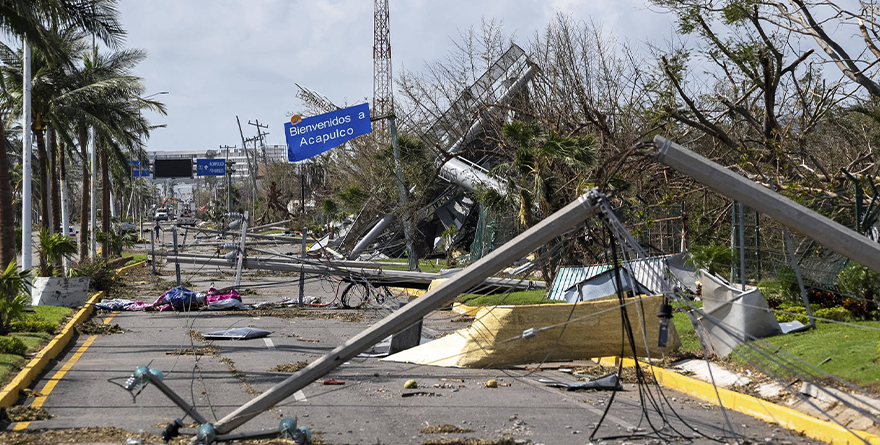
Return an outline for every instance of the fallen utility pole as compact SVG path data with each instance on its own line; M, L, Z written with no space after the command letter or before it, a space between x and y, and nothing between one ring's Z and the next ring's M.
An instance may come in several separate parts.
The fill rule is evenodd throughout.
M283 241L292 243L296 243L300 242L302 238L298 236L272 235L250 234L250 233L246 235L250 238L259 239L266 239L279 241ZM203 228L198 228L194 230L196 230L199 232L218 234L229 233L223 231L211 229ZM316 241L312 238L307 237L306 240L308 242L313 242Z
M382 269L378 266L370 265L362 267L345 267L334 262L332 266L310 263L303 263L295 259L285 260L269 260L247 257L242 263L243 268L275 271L302 272L306 274L321 275L354 276L368 281L375 285L387 285L418 288L427 288L433 280L445 278L442 274L438 273L392 270ZM507 289L514 291L540 289L546 288L544 281L530 281L526 280L488 277L482 284L483 288ZM228 266L232 264L229 260L206 255L180 255L176 257L172 254L165 254L170 262L189 263L210 266Z
M782 196L718 164L706 159L682 146L658 135L654 139L654 143L657 148L655 159L690 177L724 195L734 199L772 218L782 224L818 242L827 248L880 273L880 245L864 236Z
M527 255L598 212L597 202L602 196L594 189L542 221L419 298L408 304L283 381L221 419L213 427L218 434L217 440L224 440L224 435L282 401L351 358L364 351L388 336L396 333L417 322L432 311L484 281L488 277Z

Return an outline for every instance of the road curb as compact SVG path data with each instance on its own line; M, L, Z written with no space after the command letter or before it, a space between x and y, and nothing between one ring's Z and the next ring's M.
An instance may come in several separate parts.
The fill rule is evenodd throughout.
M658 383L664 386L684 393L701 400L718 405L719 401L726 408L802 433L808 437L836 445L854 445L867 443L880 445L880 436L866 432L854 430L850 432L835 423L818 419L792 409L727 389L716 387L708 383L685 376L677 372L657 367L650 367ZM616 357L603 357L596 361L605 366L617 366L622 359ZM626 358L622 360L625 367L635 367L635 360Z
M13 380L0 391L0 408L8 408L17 402L21 390L28 387L37 377L49 362L57 356L69 343L73 336L75 326L89 318L93 312L95 304L103 299L105 293L101 291L93 295L83 306L67 323L61 331L41 350L36 354L16 376ZM117 269L116 274L121 276L136 268L145 265L147 261L143 261Z
M60 333L32 358L10 383L6 385L0 393L0 408L7 408L11 406L18 400L19 392L33 382L49 362L57 356L68 344L74 333L74 327L88 318L94 310L94 305L104 297L105 293L101 291L93 295L77 313L69 320Z

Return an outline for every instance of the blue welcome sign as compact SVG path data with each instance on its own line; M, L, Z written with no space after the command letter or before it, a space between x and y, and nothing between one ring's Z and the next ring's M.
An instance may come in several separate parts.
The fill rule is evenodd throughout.
M358 136L372 132L370 117L369 104L365 103L359 105L303 119L298 115L292 117L291 122L285 123L285 133L288 146L288 162L295 162L304 160L322 153Z

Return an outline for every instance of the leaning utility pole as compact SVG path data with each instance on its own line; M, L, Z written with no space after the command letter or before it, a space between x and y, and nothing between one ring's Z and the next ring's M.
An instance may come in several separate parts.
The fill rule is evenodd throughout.
M256 150L254 156L254 165L252 166L249 154L247 148L246 140L243 133L239 118L240 117L236 116L237 121L239 130L243 145L243 150L245 154L246 158L248 164L249 174L251 178L252 190L252 207L256 200L257 189L256 180L257 171L256 170Z
M231 206L232 202L231 197L231 182L232 172L230 168L229 153L229 148L235 148L227 145L221 145L219 149L225 149L226 151L225 167L226 175L227 206L226 212L228 215L231 211Z
M267 129L269 125L264 125L260 124L258 119L253 123L248 120L248 125L256 126L257 131L257 135L256 137L259 142L264 166L267 169L266 174L268 174L268 162L264 137L270 133L261 131L263 129Z

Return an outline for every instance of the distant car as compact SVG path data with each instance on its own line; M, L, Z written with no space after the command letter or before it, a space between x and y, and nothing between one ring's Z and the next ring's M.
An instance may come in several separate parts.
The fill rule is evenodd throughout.
M131 223L125 222L115 223L114 227L117 234L120 235L130 233L134 233L136 230L135 226Z
M165 211L157 211L154 216L155 221L168 221L169 217L167 212Z
M78 232L77 231L73 226L68 226L68 236L74 238L76 237Z

